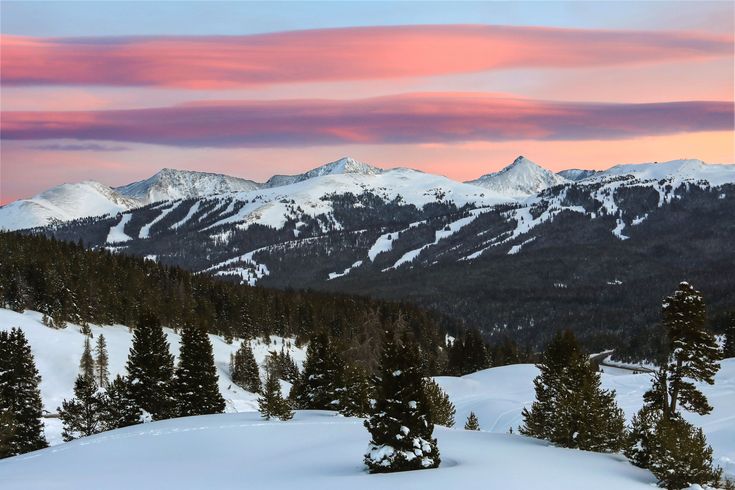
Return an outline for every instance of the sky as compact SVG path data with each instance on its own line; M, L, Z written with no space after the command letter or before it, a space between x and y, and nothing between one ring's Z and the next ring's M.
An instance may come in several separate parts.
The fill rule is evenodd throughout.
M93 180L116 186L149 177L163 167L223 173L263 181L274 174L298 173L347 155L380 167L406 166L466 181L500 169L521 154L554 171L570 168L607 168L615 164L698 158L711 163L735 163L735 133L733 125L735 3L731 2L618 1L540 2L123 2L7 1L0 2L0 204L28 197L60 183Z

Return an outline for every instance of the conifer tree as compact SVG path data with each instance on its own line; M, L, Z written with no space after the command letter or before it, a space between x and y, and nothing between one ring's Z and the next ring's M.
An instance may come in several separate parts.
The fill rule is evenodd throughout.
M701 428L696 428L680 417L675 417L667 419L662 417L657 423L655 441L650 454L649 469L659 481L659 486L671 490L679 490L695 485L719 485L722 469L713 469L712 448L708 446L705 437Z
M136 403L131 394L131 388L126 379L118 375L108 384L105 395L103 399L102 408L100 416L102 425L104 430L111 430L137 424L141 422L141 410Z
M547 440L558 446L601 452L617 452L625 446L626 440L624 413L616 404L614 391L602 390L600 383L600 376L590 365L588 357L581 352L572 333L567 331L556 335L547 348L538 367L541 373L534 381L536 399L530 410L523 409L524 424L520 430L522 434Z
M376 386L376 399L369 419L364 423L372 437L364 461L371 473L380 473L435 468L440 464L440 456L436 441L433 437L433 423L430 418L421 369L421 364L417 348L404 336L400 341L387 331L384 338L379 375Z
M303 371L292 388L290 396L297 408L306 409L338 410L341 396L344 389L344 365L333 344L326 333L322 332L316 335L309 343L303 367Z
M662 310L663 322L669 345L667 365L668 395L663 403L664 418L673 418L679 407L701 415L709 414L712 409L703 393L692 382L702 382L713 385L715 373L719 370L720 351L714 336L706 327L706 316L705 305L702 295L687 282L681 282L676 292L664 300Z
M225 403L218 386L218 378L214 361L212 346L206 333L202 328L187 326L182 330L179 363L173 384L173 391L177 404L177 415L186 416L222 413L225 407Z
M706 397L695 385L694 381L713 384L721 355L713 335L706 329L705 306L701 293L686 282L682 282L672 296L665 298L662 309L662 314L668 347L666 358L654 376L651 389L644 395L644 408L634 417L626 454L635 465L648 468L659 478L659 484L668 488L678 488L682 482L699 483L717 483L718 472L712 468L711 452L701 431L682 419L678 409L683 409L702 415L708 414L712 409ZM696 456L688 451L697 451Z
M96 357L94 362L95 368L95 375L98 386L102 388L107 388L109 384L109 360L106 343L104 335L100 334L97 340L95 350Z
M14 450L13 445L16 433L16 423L12 412L8 411L0 412L0 459L2 459L14 455Z
M448 396L437 383L432 379L428 378L423 381L427 400L427 404L429 411L430 420L435 424L447 427L453 427L455 422L454 417L456 413L456 409L454 405L450 400Z
M725 339L723 349L723 358L730 358L735 357L735 312L730 314L729 322L726 328L725 333Z
M0 451L0 457L16 455L43 448L48 445L44 436L43 424L41 420L42 406L39 385L41 379L36 368L32 353L23 331L18 328L12 328L9 332L0 330L0 432L2 451Z
M75 397L69 401L63 400L62 405L58 410L60 419L63 424L62 437L66 442L77 438L95 434L104 430L101 419L101 415L103 407L103 396L98 390L94 377L89 377L82 373L77 377L74 387Z
M240 347L235 353L231 355L230 364L230 374L233 382L242 388L253 393L259 393L261 389L260 371L249 342L243 341Z
M171 393L171 385L174 372L174 358L169 351L169 346L163 330L157 317L150 313L143 313L140 318L133 334L133 343L129 353L127 364L128 380L131 386L131 395L141 409L150 414L155 421L175 416L175 402Z
M466 421L464 428L466 430L470 430L479 431L480 427L479 422L474 412L471 411Z
M283 421L290 420L294 416L289 401L285 399L282 395L279 381L275 374L269 371L267 375L262 395L258 399L258 409L262 417L268 420L275 418Z
M360 417L366 417L370 412L370 401L373 396L373 387L365 370L353 364L350 364L345 367L344 376L345 385L340 402L340 414L345 416Z
M83 352L81 357L79 366L80 370L80 374L86 377L91 378L95 378L95 365L94 358L91 351L90 340L89 336L85 336Z

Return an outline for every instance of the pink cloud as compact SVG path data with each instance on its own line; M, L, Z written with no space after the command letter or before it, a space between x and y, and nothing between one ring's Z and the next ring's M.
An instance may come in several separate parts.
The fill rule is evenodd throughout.
M2 112L2 138L8 140L37 140L63 138L141 143L186 147L245 147L308 146L336 144L430 143L434 142L534 140L577 140L610 139L689 132L733 129L733 101L697 101L630 104L555 102L506 97L483 93L419 93L353 100L304 100L199 102L159 108L99 111Z
M2 45L2 83L16 85L50 85L96 84L116 86L161 86L200 89L215 89L299 82L347 81L467 73L498 69L533 67L573 68L705 59L733 55L732 37L710 34L674 32L602 31L551 28L467 25L436 25L432 26L395 26L325 29L242 36L189 37L37 38L5 35L0 38Z

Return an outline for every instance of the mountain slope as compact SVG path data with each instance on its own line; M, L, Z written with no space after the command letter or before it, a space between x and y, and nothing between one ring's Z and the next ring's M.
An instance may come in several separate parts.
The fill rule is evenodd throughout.
M568 169L557 172L557 176L558 175L570 181L579 181L595 175L599 173L599 170L572 169Z
M547 188L569 182L566 178L543 168L525 157L519 156L514 162L497 172L484 175L474 180L466 182L469 184L481 186L503 195L515 197L522 197L536 194Z
M291 175L275 175L268 180L263 186L269 188L293 184L317 177L328 175L348 174L371 175L377 175L384 171L378 168L356 160L350 157L344 157L336 161L331 162L301 174Z
M13 230L44 226L55 222L71 220L84 217L118 213L136 207L141 204L137 199L121 195L111 188L95 181L88 181L74 184L63 184L43 192L31 198L19 200L4 206L0 207L0 229Z
M250 180L220 174L179 170L164 168L153 176L147 179L116 188L121 195L136 199L146 204L165 200L182 199L234 192L249 191L257 189L261 186Z

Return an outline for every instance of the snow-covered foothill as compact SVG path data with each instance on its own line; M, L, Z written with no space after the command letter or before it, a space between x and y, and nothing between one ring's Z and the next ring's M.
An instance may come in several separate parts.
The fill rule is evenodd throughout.
M44 411L50 414L55 414L62 401L73 397L73 384L79 372L79 361L83 350L84 338L79 325L69 324L65 329L54 329L43 325L41 313L30 311L20 313L0 308L0 330L9 330L13 327L22 328L29 342L42 380L40 385ZM236 352L241 342L237 339L231 344L227 344L221 336L209 335L213 348L220 390L226 401L226 412L236 412L257 410L257 395L246 391L232 383L229 374L230 354ZM94 340L103 333L107 344L111 378L118 374L125 375L125 367L129 350L132 344L132 332L127 326L119 325L102 326L89 325ZM261 338L250 342L257 362L262 366L269 352L286 349L299 366L305 358L305 349L295 347L293 340L274 336L265 344ZM45 418L47 435L52 444L61 443L61 428L57 418ZM173 355L178 356L180 335L166 327L165 332ZM283 388L287 393L290 385L283 381Z

